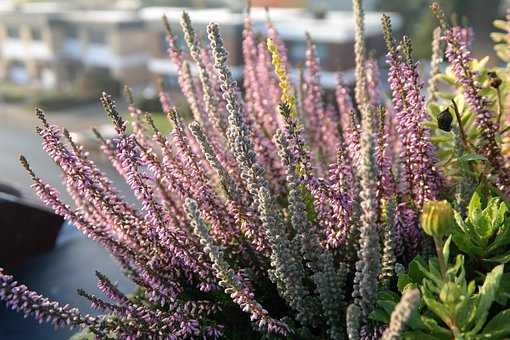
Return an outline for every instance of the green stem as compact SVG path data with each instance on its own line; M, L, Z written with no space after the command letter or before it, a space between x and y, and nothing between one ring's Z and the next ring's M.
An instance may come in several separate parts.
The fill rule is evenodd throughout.
M455 115L458 123L460 134L461 139L465 149L469 148L468 147L468 144L462 121L460 115L457 104L456 104L455 100L452 99L452 102L454 110Z
M502 101L500 87L496 88L498 100L498 115L497 124L498 128L500 126L503 110L503 106Z
M447 267L443 254L443 247L444 245L442 239L438 237L434 237L434 240L436 252L438 259L439 264L441 273L444 280L446 277Z

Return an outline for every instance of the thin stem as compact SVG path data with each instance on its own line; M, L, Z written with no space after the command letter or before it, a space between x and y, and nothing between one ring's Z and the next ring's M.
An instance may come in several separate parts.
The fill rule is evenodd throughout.
M466 137L466 133L464 130L464 126L461 119L459 111L459 107L458 107L456 102L452 99L453 106L453 110L455 113L455 117L457 120L458 125L459 123L460 138L462 141L463 146L464 144L464 148L469 149L469 148L474 149L476 148L468 141Z
M507 132L510 131L510 125L508 126L501 131L500 134L502 135Z
M455 101L455 100L452 99L452 102L454 110L455 115L458 123L460 134L460 135L464 148L468 148L468 144L462 121L461 118L458 107Z
M502 101L501 92L499 87L496 88L497 93L498 103L498 115L497 124L498 128L500 126L503 110L503 106Z
M436 252L441 272L442 275L445 280L446 277L447 267L443 254L443 243L442 239L438 237L434 237L434 240Z

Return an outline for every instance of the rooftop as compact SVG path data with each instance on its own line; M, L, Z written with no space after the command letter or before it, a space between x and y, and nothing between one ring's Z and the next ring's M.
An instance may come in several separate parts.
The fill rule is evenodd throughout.
M352 40L354 32L354 19L350 11L329 11L324 18L316 18L313 13L308 10L299 8L276 8L270 10L270 17L282 37L287 40L302 40L305 32L309 32L315 41L330 42L342 42ZM160 20L163 14L173 21L179 20L183 10L187 11L195 24L206 24L213 21L221 25L233 25L242 24L244 19L244 13L231 12L228 8L210 9L196 9L172 7L149 7L142 9L139 13L142 19L147 21ZM378 12L367 12L365 19L365 28L367 36L382 32L380 21L382 13ZM267 16L265 9L260 7L251 8L251 16L255 27L260 30L265 30L265 23ZM401 25L401 17L394 13L389 13L394 27L398 29Z
M163 14L173 21L179 20L183 11L187 11L195 24L204 25L212 21L222 25L242 25L245 14L241 12L234 12L227 8L198 9L181 7L148 7L137 10L82 10L72 9L60 3L30 3L12 7L0 7L0 14L11 14L15 13L19 15L30 14L44 15L66 21L100 23L127 23L141 21L160 21ZM342 42L352 40L354 27L354 19L351 11L332 11L326 12L324 18L319 18L310 10L299 8L272 8L269 13L270 17L281 36L287 40L302 40L305 32L309 32L316 42ZM381 32L380 19L382 13L376 12L366 12L365 27L367 36ZM250 14L257 30L264 31L267 14L263 7L253 7ZM398 28L402 25L400 15L390 13L394 27Z
M122 10L83 10L77 11L77 10L62 12L61 19L69 21L82 22L88 22L111 23L117 23L139 21L140 17L136 11Z

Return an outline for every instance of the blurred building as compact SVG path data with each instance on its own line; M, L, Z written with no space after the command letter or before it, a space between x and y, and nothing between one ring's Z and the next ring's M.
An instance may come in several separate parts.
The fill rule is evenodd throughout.
M124 83L134 85L147 82L149 78L146 67L150 56L146 49L145 34L145 25L136 12L128 11L74 11L66 8L61 5L32 3L0 11L0 79L22 85L50 88L61 88L71 85L82 74L87 71L103 72Z
M129 10L77 10L61 4L30 3L8 8L0 8L0 80L30 86L50 88L66 88L92 71L111 77L120 82L136 88L143 88L152 84L157 77L164 77L168 86L177 86L177 71L168 58L166 51L167 47L161 17L165 14L176 32L180 32L179 20L183 10L188 11L198 34L205 39L205 29L208 22L215 21L220 25L226 46L230 52L229 58L235 78L242 77L242 34L244 14L224 8L208 9L199 9L168 7L152 7ZM276 8L271 10L271 18L288 48L290 62L296 67L303 64L306 49L305 32L309 32L317 45L317 50L323 70L322 81L324 86L333 87L336 80L336 73L341 70L348 78L354 66L353 50L354 20L350 11L310 11L294 8ZM379 13L367 12L366 19L367 49L383 52L383 43ZM251 12L255 29L262 33L266 30L266 14L264 8L254 7ZM397 29L400 24L399 17L394 15L393 24Z
M305 52L306 48L305 32L309 33L316 44L318 56L320 60L322 69L322 85L331 88L335 86L338 72L342 71L346 80L353 79L354 57L353 49L354 29L354 19L351 11L312 11L300 8L271 8L270 13L271 19L288 49L288 56L292 66L293 76L297 77L296 67L304 65ZM164 77L167 83L177 84L177 70L167 56L165 35L161 22L161 17L163 13L167 16L174 31L182 35L179 23L182 11L187 10L199 36L205 37L206 24L213 21L219 24L229 53L229 58L234 76L241 77L243 68L242 59L242 34L244 17L243 13L233 12L226 8L210 9L194 9L154 7L142 9L140 15L146 24L148 33L152 36L150 40L152 58L148 67L152 74ZM380 22L381 13L367 12L365 20L367 51L375 51L376 56L380 56L385 49ZM265 34L267 15L265 9L260 7L255 7L250 10L255 31ZM400 25L400 19L398 15L392 14L393 25L396 30ZM185 48L184 43L181 39L181 45Z
M51 26L51 22L57 15L57 8L45 5L28 8L22 11L17 9L3 8L0 14L0 79L20 84L34 84L38 86L53 87L58 83L55 69L57 42L55 32Z
M251 0L252 6L257 7L262 7L266 6L273 7L281 7L294 8L299 7L308 8L312 9L321 8L329 10L344 10L349 11L352 7L352 0ZM365 10L370 11L374 10L378 0L363 0L363 6ZM236 2L238 4L243 1L235 0L225 0L225 4L226 3L233 6Z

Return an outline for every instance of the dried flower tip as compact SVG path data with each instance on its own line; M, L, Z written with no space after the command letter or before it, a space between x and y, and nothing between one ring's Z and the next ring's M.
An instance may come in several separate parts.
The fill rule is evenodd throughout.
M126 85L124 87L124 91L126 96L128 100L128 104L130 105L134 105L134 99L132 91L130 87Z
M447 28L448 30L448 24L446 20L446 16L445 14L441 8L438 2L433 2L431 5L431 9L434 15L437 19L439 22L441 28L446 30Z
M489 79L489 83L491 87L498 89L501 85L502 83L502 79L498 77L497 73L492 71L490 72L488 72Z
M164 27L167 34L168 35L173 35L172 30L170 24L166 15L163 15L162 18Z
M92 128L92 131L97 139L100 140L104 145L106 142L106 140L96 128Z
M121 134L125 131L126 126L126 122L122 119L121 115L117 111L115 102L110 95L105 92L103 92L100 98L103 107L108 116L113 122L118 133Z
M48 123L46 117L46 116L43 110L37 107L36 106L35 111L36 115L41 121L45 127L48 127Z
M28 172L33 179L37 177L31 168L27 160L23 155L19 155L19 160L24 169Z
M151 114L148 112L145 113L145 118L147 122L154 131L154 132L158 132L159 130L159 129L156 125L153 119Z
M174 108L172 108L167 114L168 119L177 126L182 125L182 122L178 113L176 109Z
M392 29L391 20L389 16L385 14L383 14L381 19L383 31L384 39L386 43L388 51L393 55L396 51L395 42L393 37L393 33Z
M412 45L411 41L408 36L404 35L402 39L402 45L403 53L407 63L410 65L413 64L412 51Z
M365 40L365 33L364 14L362 0L353 0L353 11L355 22L354 35L355 33L354 42L355 66L355 75L356 79L355 90L355 98L362 114L366 114L368 102L366 71Z

